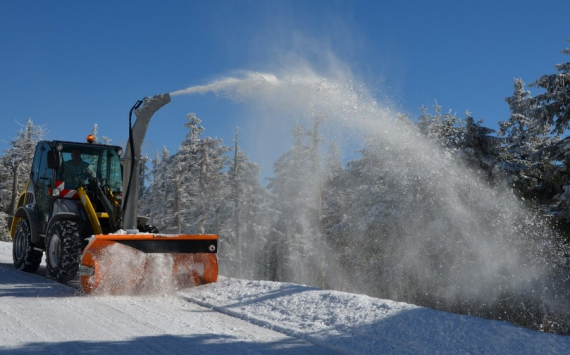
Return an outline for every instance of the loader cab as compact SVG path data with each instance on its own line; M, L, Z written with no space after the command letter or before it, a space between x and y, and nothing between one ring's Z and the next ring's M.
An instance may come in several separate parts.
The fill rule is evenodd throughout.
M119 155L122 153L121 147L115 146L92 144L86 144L66 142L54 142L51 145L52 153L49 154L47 160L50 166L55 172L55 181L64 181L66 189L75 189L80 186L86 187L88 183L89 178L96 178L99 184L107 186L114 192L120 192L122 184L122 168ZM78 158L81 163L76 162Z
M36 201L28 201L27 203L35 202L37 219L41 226L39 230L44 230L53 214L53 204L54 198L77 199L77 194L72 194L80 185L88 190L89 178L96 178L97 183L108 188L115 194L120 195L122 184L122 168L119 156L122 152L121 147L108 145L88 144L58 141L41 141L37 145L30 174L30 182L33 186L33 197ZM79 152L80 157L90 174L79 174L77 170L73 170L69 168L72 163L72 152ZM65 194L59 194L64 190Z
M114 192L120 192L122 185L122 168L119 156L122 150L120 147L113 146L89 144L65 143L58 142L62 145L56 148L59 152L59 165L56 169L56 180L65 182L66 189L75 189L80 186L87 187L89 178L95 178L100 185L108 186ZM76 163L76 159L79 159L80 163Z

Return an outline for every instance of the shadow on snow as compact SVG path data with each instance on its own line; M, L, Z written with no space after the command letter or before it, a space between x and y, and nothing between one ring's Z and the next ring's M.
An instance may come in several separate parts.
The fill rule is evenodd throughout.
M45 266L41 266L39 270L33 273L22 272L14 269L13 264L0 262L0 297L66 297L75 295L79 292L72 287L47 279L46 274Z
M332 354L329 350L292 338L274 342L245 342L229 336L212 334L191 336L177 335L165 335L141 337L126 341L73 341L53 343L37 342L31 342L21 347L4 348L0 345L0 355L12 355L36 353L59 354L88 354L92 355L115 354L132 355L147 354L256 354L296 355L303 354L313 354L317 355Z

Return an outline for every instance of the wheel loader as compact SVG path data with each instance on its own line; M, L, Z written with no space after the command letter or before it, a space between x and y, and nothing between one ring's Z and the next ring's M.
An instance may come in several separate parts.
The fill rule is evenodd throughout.
M104 291L113 294L141 291L150 277L170 280L177 288L216 282L218 274L217 247L218 236L212 234L180 235L162 234L153 226L148 224L149 219L138 215L139 178L141 159L141 148L151 118L155 112L170 101L169 93L138 100L129 113L129 137L124 154L122 147L97 144L90 135L85 143L58 141L41 141L37 145L28 182L19 199L15 213L11 220L11 236L13 240L13 258L15 269L31 272L38 270L44 252L48 277L63 283L79 280L80 287L87 293ZM132 125L133 111L137 119Z

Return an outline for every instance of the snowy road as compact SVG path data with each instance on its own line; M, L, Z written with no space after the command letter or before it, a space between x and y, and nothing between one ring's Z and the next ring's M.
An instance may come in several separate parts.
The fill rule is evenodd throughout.
M91 296L79 295L73 288L53 282L39 274L28 274L15 271L11 263L11 244L0 242L0 355L38 352L45 354L346 354L570 354L570 338L535 332L515 327L505 322L490 321L432 310L411 305L346 293L320 290L299 285L223 278L216 284L183 290L176 293L131 297Z
M327 354L327 350L315 345L200 306L176 295L157 295L145 297L93 297L78 295L75 289L51 281L39 275L16 272L11 264L10 244L0 242L0 354L26 354L34 352L45 354L224 354L296 354L300 352L310 354Z

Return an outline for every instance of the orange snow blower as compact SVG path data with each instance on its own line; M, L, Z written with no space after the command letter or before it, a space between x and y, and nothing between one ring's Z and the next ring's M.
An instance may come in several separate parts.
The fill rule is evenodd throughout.
M21 196L11 224L14 266L19 270L32 272L38 269L44 251L46 255L46 266L49 277L61 282L73 281L79 274L79 282L85 293L100 292L118 294L165 286L185 287L216 282L218 273L217 254L217 236L209 234L183 235L162 234L153 226L147 224L149 219L138 215L139 178L142 144L152 115L171 100L168 93L137 101L129 113L129 138L124 156L121 147L96 144L92 136L88 137L88 143L78 143L59 141L43 141L38 143L32 166L31 179ZM131 122L133 111L137 118L133 126Z

